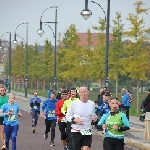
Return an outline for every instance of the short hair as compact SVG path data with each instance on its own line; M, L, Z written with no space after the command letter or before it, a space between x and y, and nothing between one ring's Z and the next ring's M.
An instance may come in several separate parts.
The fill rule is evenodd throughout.
M56 93L53 91L50 93L56 96Z
M63 89L61 93L67 93L68 95L68 90L64 89L64 91Z
M36 92L39 93L37 92L39 91L35 90L34 89L33 94Z
M71 90L76 90L76 88L71 88Z
M15 100L15 95L13 93L9 93L8 97L13 96Z
M120 91L126 91L126 89L124 88Z

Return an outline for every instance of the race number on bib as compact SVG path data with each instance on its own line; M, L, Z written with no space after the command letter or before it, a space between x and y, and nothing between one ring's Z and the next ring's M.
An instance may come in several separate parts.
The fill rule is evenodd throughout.
M55 110L51 111L48 112L48 117L55 117Z
M88 130L81 131L79 132L83 135L92 135L92 133L90 129Z
M64 116L61 121L62 122L67 122L66 118Z
M35 109L39 108L37 106L33 106L34 110Z

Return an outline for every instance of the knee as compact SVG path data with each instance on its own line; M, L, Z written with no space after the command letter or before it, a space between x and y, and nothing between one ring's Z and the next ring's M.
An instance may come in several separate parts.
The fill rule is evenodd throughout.
M14 141L16 140L17 133L12 133L12 139L11 137L12 141Z

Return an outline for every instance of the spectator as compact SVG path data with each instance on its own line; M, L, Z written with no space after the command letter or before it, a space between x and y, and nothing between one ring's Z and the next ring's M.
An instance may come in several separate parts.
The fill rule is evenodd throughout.
M145 112L150 112L150 88L147 93L148 94L143 103L145 110Z
M124 109L126 112L126 116L128 119L129 121L129 109L131 105L129 101L130 99L129 95L127 93L125 88L123 88L122 91L122 95L123 95L121 104Z
M50 98L51 92L55 91L53 89L53 87L51 87L49 91L48 89L48 92L47 97Z

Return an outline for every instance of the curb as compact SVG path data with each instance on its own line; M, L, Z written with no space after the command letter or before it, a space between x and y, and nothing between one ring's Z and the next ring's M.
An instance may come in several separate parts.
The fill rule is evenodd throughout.
M125 144L130 146L133 147L137 148L141 150L150 150L150 144L147 144L143 142L134 140L130 138L125 138ZM104 137L104 136L99 130L97 134L97 135L103 137ZM149 141L148 140L148 142L149 142Z

